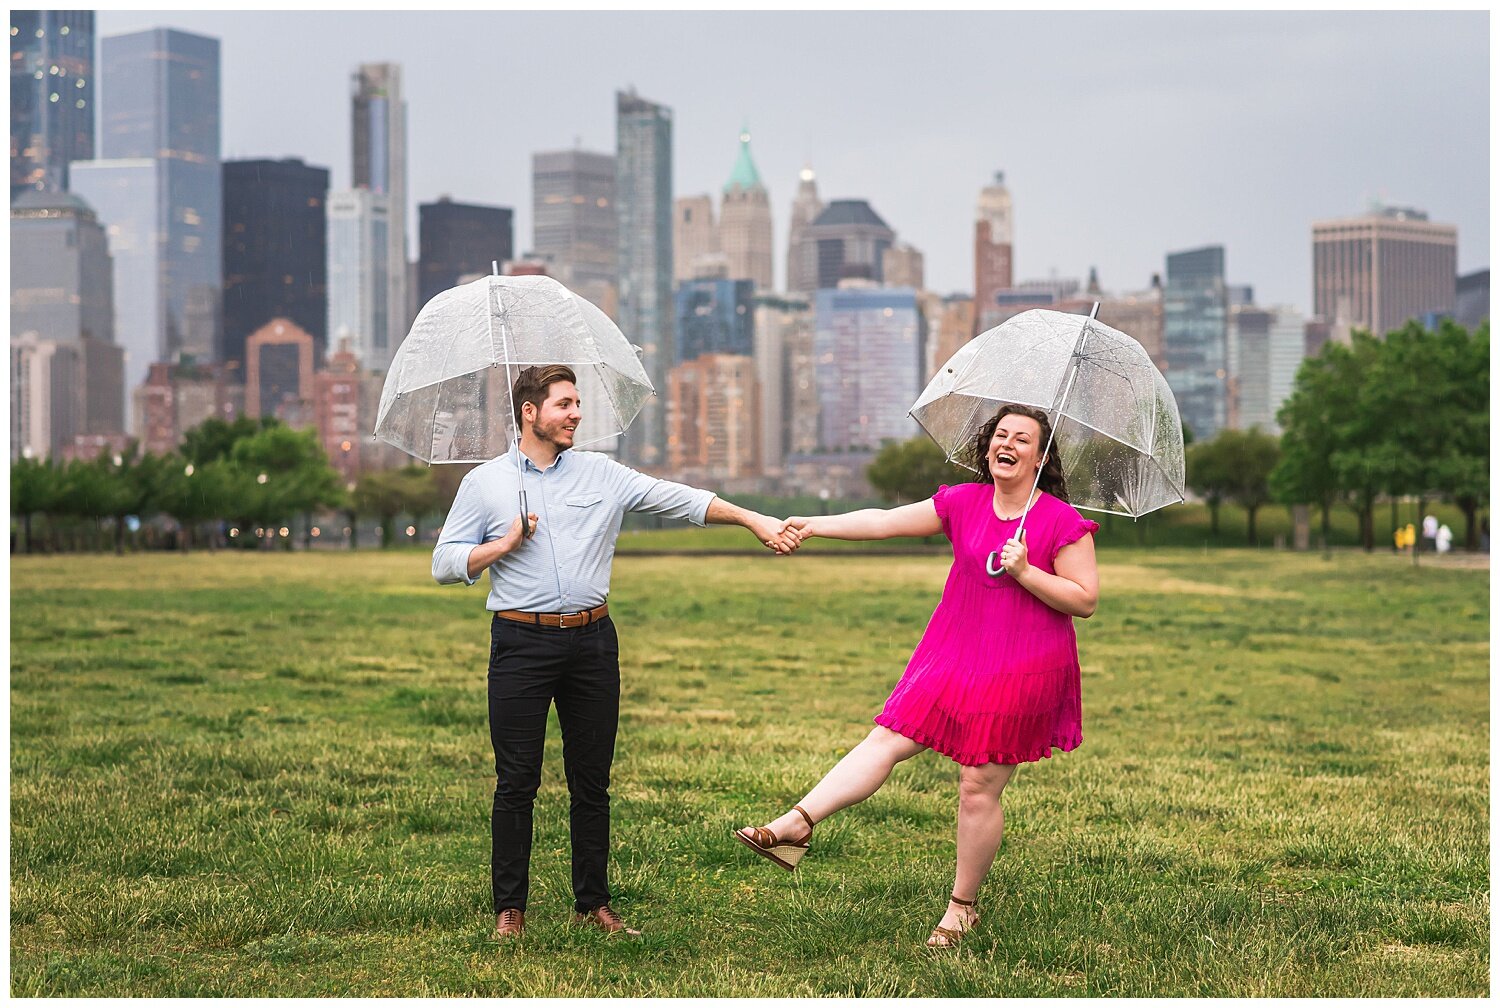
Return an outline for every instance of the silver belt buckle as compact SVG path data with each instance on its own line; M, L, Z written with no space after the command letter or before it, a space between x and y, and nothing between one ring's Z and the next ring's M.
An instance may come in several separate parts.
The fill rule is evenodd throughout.
M568 614L560 613L558 615L559 624L558 622L558 629L562 629L565 628L565 620Z

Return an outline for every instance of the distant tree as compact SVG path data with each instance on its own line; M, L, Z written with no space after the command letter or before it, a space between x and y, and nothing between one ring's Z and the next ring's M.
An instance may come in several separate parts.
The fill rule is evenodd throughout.
M1213 536L1219 535L1219 509L1231 491L1233 474L1227 470L1226 456L1217 440L1191 443L1186 452L1186 481L1189 488L1202 497L1210 511L1210 531Z
M872 487L885 499L899 503L908 503L930 497L940 486L974 481L974 473L947 461L941 449L926 435L899 442L892 442L885 445L866 468L865 476Z
M238 470L224 457L201 463L188 463L181 456L171 455L164 460L159 488L159 502L161 511L177 520L181 527L180 546L184 552L190 550L203 523L227 517L236 509L236 504L249 490L242 471ZM209 548L216 546L217 536L215 532L208 537Z
M49 460L23 458L12 464L10 493L11 513L20 517L24 535L24 551L29 554L35 552L32 519L36 514L51 514L58 510L65 496L66 488L64 470Z
M236 517L273 529L294 515L322 507L336 507L344 502L344 488L312 429L298 430L274 424L234 442L227 461L237 472L231 482L241 489Z
M185 433L179 451L184 459L195 466L201 466L213 460L229 458L237 442L281 425L280 421L274 417L267 416L258 418L242 417L230 422L217 418L209 418Z
M1478 548L1477 510L1488 501L1489 415L1489 391L1488 322L1483 323L1472 333L1451 320L1444 320L1435 332L1423 332L1418 348L1407 355L1418 358L1411 368L1418 372L1419 397L1411 411L1415 425L1424 427L1424 491L1452 498L1466 517L1465 546L1472 551Z
M1274 499L1284 504L1309 504L1320 508L1323 543L1327 543L1331 534L1331 508L1343 495L1330 458L1338 446L1335 413L1341 409L1353 408L1346 401L1353 390L1339 388L1340 373L1335 351L1325 350L1320 356L1306 359L1300 366L1291 395L1278 412L1277 419L1283 430L1280 459L1271 474L1269 482Z
M395 521L405 508L406 500L399 476L395 476L393 470L367 472L362 475L352 495L353 510L360 514L374 515L378 520L382 534L381 548L392 548L395 544Z
M1222 457L1220 464L1226 476L1225 490L1230 499L1246 510L1248 545L1258 545L1256 518L1259 509L1271 501L1270 476L1280 457L1278 438L1263 432L1256 426L1246 430L1224 430L1211 442Z
M120 453L112 453L105 449L93 462L81 463L69 470L69 488L77 512L87 516L111 518L114 525L114 549L117 554L124 554L128 518L145 521L158 511L161 478L164 470L163 458L141 451L138 441L132 440Z

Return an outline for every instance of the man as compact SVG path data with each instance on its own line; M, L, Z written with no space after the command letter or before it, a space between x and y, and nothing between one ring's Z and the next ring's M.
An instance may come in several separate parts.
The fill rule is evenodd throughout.
M569 789L574 921L615 933L635 934L611 908L606 876L609 838L609 783L619 710L618 638L607 608L612 557L624 512L639 511L710 523L743 525L777 553L790 553L800 540L768 517L739 508L706 491L643 475L599 453L570 451L581 416L575 374L563 364L523 369L513 391L520 445L465 475L433 553L432 574L437 582L473 584L483 570L490 571L491 648L488 671L489 722L497 776L492 813L492 888L498 937L520 936L524 929L534 800L539 786L548 709L555 700L563 737L564 770ZM524 532L518 509L517 449L529 512Z

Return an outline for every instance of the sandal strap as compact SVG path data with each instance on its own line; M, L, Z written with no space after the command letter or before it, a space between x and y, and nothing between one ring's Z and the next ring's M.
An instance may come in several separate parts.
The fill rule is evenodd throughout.
M742 833L747 834L749 839L759 847L766 849L776 846L780 842L775 833L767 827L747 827Z
M977 905L977 896L975 900L965 900L954 895L950 897L952 903L965 907L973 907Z
M935 938L939 937L944 939L951 944L955 944L961 941L964 936L964 929L957 930L939 926L933 928L931 937Z
M805 809L798 805L793 805L792 810L798 813L806 822L810 832L815 828L815 823Z

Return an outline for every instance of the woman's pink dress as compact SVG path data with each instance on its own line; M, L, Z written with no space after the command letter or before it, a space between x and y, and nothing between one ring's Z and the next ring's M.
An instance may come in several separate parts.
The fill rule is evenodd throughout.
M905 671L875 722L966 765L1032 762L1051 755L1052 747L1069 752L1081 743L1080 672L1072 617L1046 605L1008 576L992 577L985 571L987 558L1013 536L1021 520L1002 521L993 510L993 483L973 483L941 488L932 499L955 556L941 599ZM1025 536L1029 563L1050 574L1058 551L1100 527L1065 502L1042 492L1026 517Z

